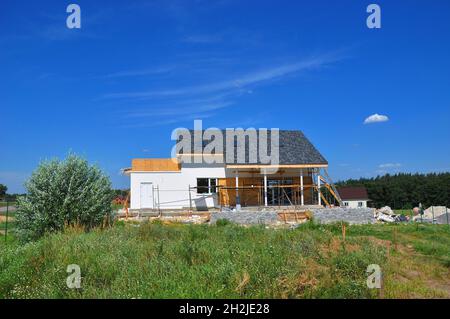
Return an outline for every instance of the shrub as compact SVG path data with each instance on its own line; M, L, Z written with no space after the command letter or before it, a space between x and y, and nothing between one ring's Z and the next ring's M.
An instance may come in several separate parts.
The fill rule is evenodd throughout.
M221 227L228 225L232 224L230 223L232 222L226 219L218 219L216 222L216 226Z
M26 183L27 195L18 199L16 219L18 237L23 240L31 240L39 238L48 232L60 231L67 225L75 225L80 226L87 230L100 225L107 219L111 218L111 204L112 196L111 183L108 177L102 173L98 167L89 165L87 161L75 155L70 154L65 161L54 160L41 163Z

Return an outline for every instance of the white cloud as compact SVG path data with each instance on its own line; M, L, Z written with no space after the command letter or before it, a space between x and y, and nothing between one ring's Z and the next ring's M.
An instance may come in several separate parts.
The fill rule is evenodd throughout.
M397 168L402 167L402 164L398 163L384 163L386 164L381 164L378 166L380 169L384 169Z
M290 75L304 71L321 68L340 59L332 54L326 55L289 64L267 68L242 75L228 80L211 83L205 83L200 85L187 87L163 89L164 90L148 91L126 92L111 93L103 95L103 98L109 99L112 98L144 98L167 97L172 97L188 95L196 95L230 91L243 90L247 91L251 90L250 86L261 84L270 81L279 79L284 77Z
M201 44L203 44L216 43L221 41L222 39L220 36L216 35L194 35L186 37L181 41L188 43Z
M164 66L166 67L161 67L153 69L134 70L112 73L101 76L98 78L103 78L107 79L114 78L129 77L140 76L153 75L157 75L167 73L169 73L175 69L175 67L173 66Z
M144 117L167 116L172 116L181 115L182 119L186 114L191 114L197 112L207 112L225 108L233 104L232 102L223 102L217 101L219 102L206 104L192 105L176 106L169 108L162 108L154 110L150 110L138 112L130 112L125 116L129 118Z
M372 115L371 115L365 119L364 124L369 124L374 123L385 122L389 121L389 120L388 116L384 115L381 115L376 113Z
M196 119L212 117L218 112L235 104L235 99L243 95L251 94L256 87L312 70L319 70L342 59L340 52L332 52L327 54L296 61L295 63L279 64L272 65L239 74L230 74L223 70L218 70L220 74L224 73L224 78L214 81L205 79L194 84L184 86L168 87L160 87L156 89L139 91L113 92L104 95L98 99L120 99L140 101L149 100L153 102L145 106L141 104L140 109L135 109L130 112L128 107L126 112L119 112L122 119L126 119L130 127L147 127L159 125L167 125L186 121L190 118ZM171 70L156 69L133 70L105 75L108 78L114 78L147 75ZM145 123L138 123L144 119ZM222 68L221 63L218 67ZM215 60L213 64L217 64Z

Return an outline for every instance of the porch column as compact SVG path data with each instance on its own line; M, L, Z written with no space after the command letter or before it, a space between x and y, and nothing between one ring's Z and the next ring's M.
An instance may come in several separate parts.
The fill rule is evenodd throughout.
M321 194L321 185L320 170L317 175L317 179L318 195L318 205L322 205Z
M265 170L264 173L264 202L265 206L268 206L267 188L267 174Z
M236 210L240 210L241 207L240 202L239 189L238 191L239 184L239 180L238 171L236 170L235 184L236 190Z
M300 169L300 183L301 199L301 206L304 206L304 174L303 169Z

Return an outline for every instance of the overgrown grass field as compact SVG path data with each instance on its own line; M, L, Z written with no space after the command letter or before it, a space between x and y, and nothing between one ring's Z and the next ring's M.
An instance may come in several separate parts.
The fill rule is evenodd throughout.
M96 230L86 233L80 229L68 228L65 232L49 235L37 241L23 245L11 238L6 244L0 239L0 298L380 298L450 298L450 228L446 225L368 225L347 227L345 242L342 237L341 225L330 225L326 226L308 223L296 229L267 229L263 227L242 227L225 223L215 226L150 223L132 224L117 223L114 227ZM367 276L366 269L369 264L379 264L385 277L382 291L367 288ZM70 289L66 287L67 267L70 263L80 265L82 277L81 289Z

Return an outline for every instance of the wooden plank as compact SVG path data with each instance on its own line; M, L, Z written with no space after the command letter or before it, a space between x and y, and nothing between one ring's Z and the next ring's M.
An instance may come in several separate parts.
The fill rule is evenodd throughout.
M163 159L132 159L132 172L165 171L181 171L181 166L177 159L167 158Z
M327 201L322 192L320 192L320 195L323 201L325 202L326 206L330 206L329 202Z

